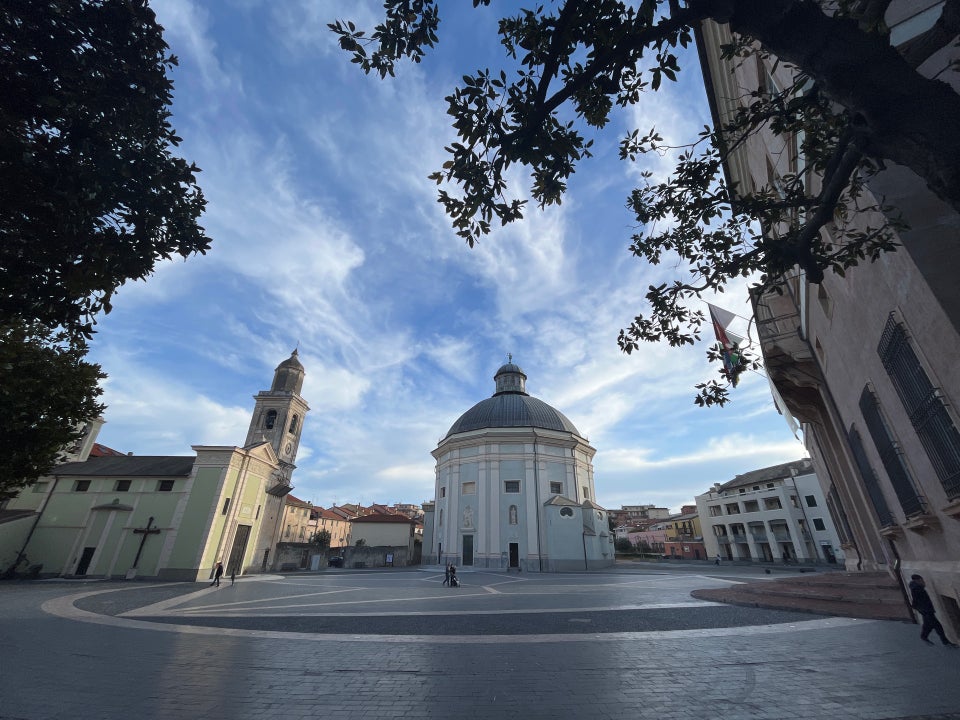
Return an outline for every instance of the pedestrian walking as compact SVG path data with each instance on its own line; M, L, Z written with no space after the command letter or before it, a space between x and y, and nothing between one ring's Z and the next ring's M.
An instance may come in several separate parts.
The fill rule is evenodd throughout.
M445 567L445 578L442 585L447 586L450 584L450 566L448 562Z
M716 556L715 561L715 565L720 566L721 562L721 557L719 553Z
M215 586L219 587L221 578L224 573L222 562L218 562L215 569L213 583L212 581L211 586Z
M450 587L460 587L460 583L457 577L456 572L456 566L451 563L449 567L450 578L449 581Z
M231 586L235 585L236 575L236 569L234 566L231 571L230 577L231 581Z
M936 610L925 588L925 582L922 576L918 574L912 574L909 586L911 593L911 605L923 618L920 637L921 641L931 645L935 644L928 639L931 632L935 631L939 636L944 646L958 647L947 639L942 625L936 617Z

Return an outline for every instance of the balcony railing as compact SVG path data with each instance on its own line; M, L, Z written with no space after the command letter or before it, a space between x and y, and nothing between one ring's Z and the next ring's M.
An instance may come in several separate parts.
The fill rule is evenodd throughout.
M768 539L766 532L752 532L751 535L755 541L766 542Z
M717 541L721 544L729 544L731 541L730 537L725 535L719 535L721 536L717 536Z
M747 541L746 535L741 533L733 533L732 537L734 542L743 543Z
M789 532L774 531L773 534L774 538L778 541L788 542L792 541Z

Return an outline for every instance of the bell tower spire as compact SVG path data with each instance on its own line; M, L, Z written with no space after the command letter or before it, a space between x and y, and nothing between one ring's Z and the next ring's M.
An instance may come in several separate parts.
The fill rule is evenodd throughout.
M309 407L300 394L305 376L305 371L296 348L290 356L276 367L270 390L260 392L254 397L255 405L245 444L247 446L263 442L270 442L280 461L280 480L289 487L300 439L304 419Z

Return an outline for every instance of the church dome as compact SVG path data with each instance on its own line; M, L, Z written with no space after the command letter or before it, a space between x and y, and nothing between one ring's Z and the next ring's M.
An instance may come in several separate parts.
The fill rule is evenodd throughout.
M451 427L446 437L465 432L481 429L515 427L533 427L571 433L580 436L579 432L572 422L562 413L546 403L526 393L525 388L526 375L520 367L510 362L499 368L494 377L496 384L495 395L476 404L461 416Z

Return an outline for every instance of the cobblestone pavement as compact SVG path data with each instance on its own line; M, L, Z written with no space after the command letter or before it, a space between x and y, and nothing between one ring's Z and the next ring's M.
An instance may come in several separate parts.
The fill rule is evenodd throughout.
M960 718L960 651L920 643L917 625L718 605L693 599L689 591L753 579L742 570L658 570L635 568L604 573L532 576L464 572L461 589L442 588L439 573L350 571L243 579L235 585L118 583L18 582L0 584L0 717L4 720L91 720L182 718L292 720L324 718L655 718L659 720L748 719Z

